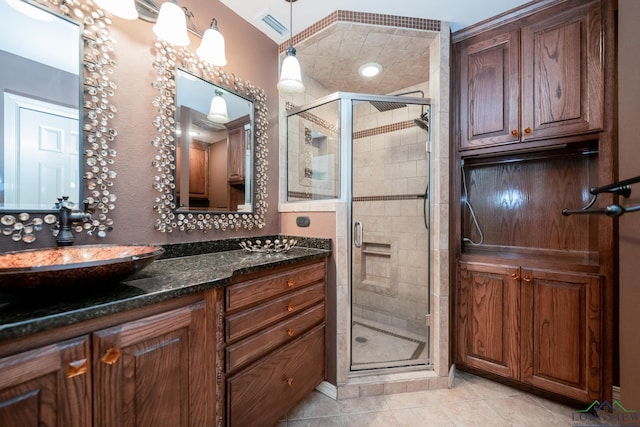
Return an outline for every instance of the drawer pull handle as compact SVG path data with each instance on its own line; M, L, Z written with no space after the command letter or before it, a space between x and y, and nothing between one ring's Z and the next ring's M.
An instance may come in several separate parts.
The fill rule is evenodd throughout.
M109 348L102 357L101 360L104 363L108 365L114 365L119 359L121 355L121 351L113 348Z
M518 280L520 278L518 274L519 273L513 273L512 272L511 277L514 280Z
M531 282L532 279L529 275L525 275L523 279L526 282Z
M88 367L88 361L85 357L85 359L76 360L71 362L67 365L67 378L71 378L82 375L87 373Z
M291 337L295 334L295 330L291 328L287 329L287 334L290 338Z
M294 306L290 303L286 306L286 310L289 312L295 311L294 310Z
M293 287L295 284L295 280L293 278L289 278L287 281L287 287Z

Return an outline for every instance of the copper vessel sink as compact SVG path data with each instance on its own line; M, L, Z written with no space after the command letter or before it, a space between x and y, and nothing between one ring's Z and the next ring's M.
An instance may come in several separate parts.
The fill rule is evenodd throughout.
M0 289L20 290L25 289L54 289L83 286L89 288L98 283L111 283L116 284L145 267L161 255L164 251L163 247L150 245L81 245L62 247L17 251L0 254Z

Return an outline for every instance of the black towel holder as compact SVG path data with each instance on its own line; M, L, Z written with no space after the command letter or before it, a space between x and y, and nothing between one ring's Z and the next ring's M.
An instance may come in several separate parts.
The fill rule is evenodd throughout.
M629 198L632 190L631 185L636 183L640 183L640 176L635 177L603 186L590 188L590 194L593 196L587 205L578 210L562 209L562 216L567 216L575 214L603 214L612 217L618 217L628 212L633 212L640 211L640 205L628 207L624 207L618 204L609 205L604 208L590 209L595 203L599 194L604 193L609 193Z

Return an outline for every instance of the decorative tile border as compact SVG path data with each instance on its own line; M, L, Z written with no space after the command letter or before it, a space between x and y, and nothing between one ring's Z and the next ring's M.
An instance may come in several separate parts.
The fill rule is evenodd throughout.
M338 135L338 127L323 119L314 114L307 111L303 111L295 115L300 117L327 130L332 133ZM286 110L290 110L296 107L296 105L288 101L287 101L285 106Z
M403 121L381 126L369 129L354 132L352 137L354 140L356 139L378 135L389 133L397 131L411 128L417 126L413 120L407 120Z
M424 199L424 194L399 194L397 195L389 195L367 196L362 196L356 197L355 195L352 199L353 202L359 202L382 201L410 200Z
M441 27L441 21L429 19L391 15L340 10L334 12L307 28L292 37L292 43L288 40L279 46L279 52L284 53L290 44L296 45L302 41L307 39L337 22L346 22L384 26L429 31L440 31Z

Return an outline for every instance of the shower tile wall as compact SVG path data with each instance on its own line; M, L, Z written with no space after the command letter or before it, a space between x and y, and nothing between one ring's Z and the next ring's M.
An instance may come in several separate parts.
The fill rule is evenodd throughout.
M363 251L357 252L353 262L353 297L352 314L354 319L367 321L426 337L425 319L428 298L428 237L423 218L423 199L416 198L424 194L428 176L428 169L425 144L427 133L413 125L413 120L419 116L421 111L419 106L411 106L382 113L366 102L356 106L354 111L353 168L353 218L364 223Z

